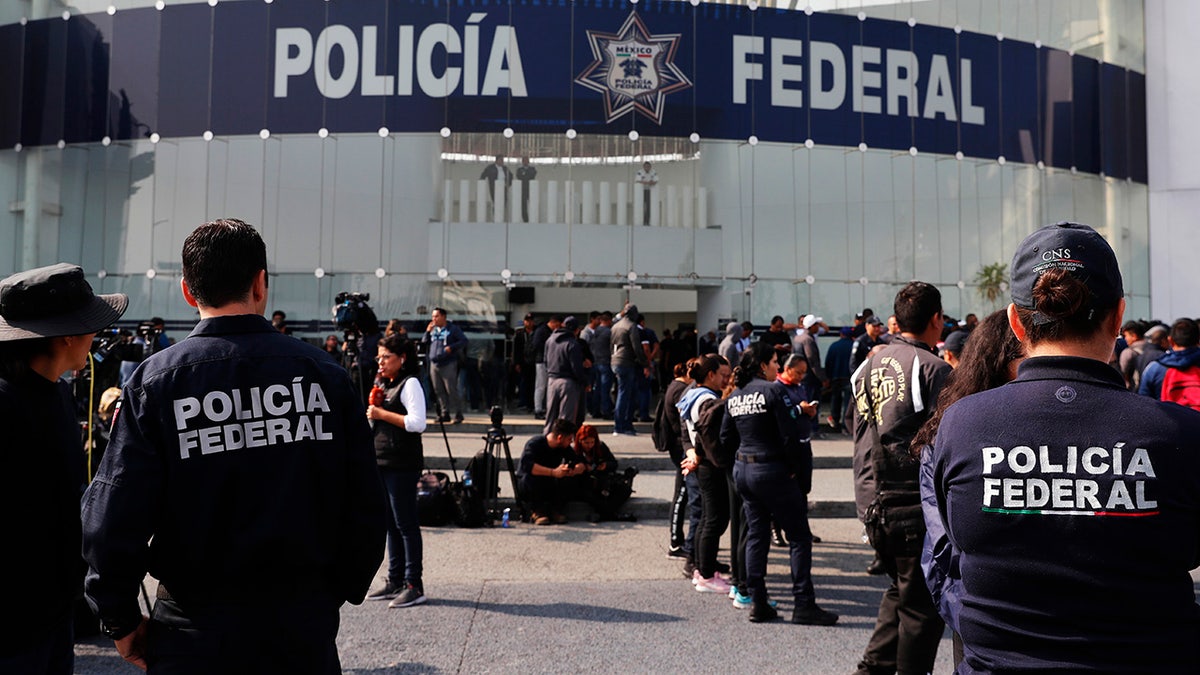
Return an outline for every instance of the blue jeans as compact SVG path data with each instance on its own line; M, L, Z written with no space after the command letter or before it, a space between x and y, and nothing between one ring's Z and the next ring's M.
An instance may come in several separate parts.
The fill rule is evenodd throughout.
M404 582L411 583L419 587L422 583L423 544L417 514L417 484L421 471L406 471L380 467L380 473L388 495L388 527L387 531L388 581L397 586Z
M638 390L637 401L637 408L638 418L644 421L651 421L650 404L656 381L654 378L654 372L652 369L650 377L646 377L640 369L637 373L637 386Z
M592 417L611 416L613 412L613 405L611 394L614 376L610 364L593 364L590 384L592 389L588 396L588 409Z
M834 420L834 424L839 430L850 428L849 409L853 401L850 379L838 378L831 382L831 408L830 413ZM815 423L821 423L818 418Z
M764 603L768 600L765 582L768 553L772 538L771 523L773 518L783 531L788 541L793 593L797 607L802 607L816 601L811 578L812 540L807 517L807 497L798 480L791 475L788 466L781 462L751 463L737 461L734 466L734 478L737 490L743 499L747 530L745 552L746 584L755 603Z
M614 425L614 431L621 432L634 432L633 416L635 401L637 394L637 380L639 368L635 366L614 366L618 390L616 402Z

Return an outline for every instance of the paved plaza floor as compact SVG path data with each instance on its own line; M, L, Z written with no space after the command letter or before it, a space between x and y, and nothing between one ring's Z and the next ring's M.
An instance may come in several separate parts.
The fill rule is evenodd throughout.
M580 518L561 526L537 527L519 522L506 529L423 528L426 605L389 610L385 601L344 607L338 643L344 672L360 675L394 673L851 673L868 640L886 579L864 573L871 556L853 512L849 440L838 435L813 443L818 468L814 481L812 531L824 541L814 546L813 574L819 604L842 617L835 627L792 626L786 548L771 548L768 573L769 592L780 602L782 620L771 624L750 624L745 610L734 609L727 598L696 592L682 574L682 561L666 558L668 532L666 504L674 485L665 456L651 448L648 432L635 437L603 435L623 464L641 467L630 509L641 516L636 523L590 523ZM77 673L137 673L119 659L108 640L98 637L77 643ZM474 416L464 425L446 429L459 470L482 443L486 420ZM449 467L439 428L432 426L425 436L426 455L431 465ZM537 425L527 418L509 421L514 460ZM952 673L949 633L940 647L936 673Z

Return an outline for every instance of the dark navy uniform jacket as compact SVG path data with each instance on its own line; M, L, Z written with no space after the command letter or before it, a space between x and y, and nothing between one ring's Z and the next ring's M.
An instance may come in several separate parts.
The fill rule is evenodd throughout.
M86 582L86 597L106 626L132 629L140 618L136 590L146 571L159 580L185 613L191 607L259 602L264 598L307 598L335 610L343 601L360 602L382 560L386 525L385 500L364 408L345 371L320 349L278 333L262 316L240 315L201 320L187 339L146 359L126 385L108 448L95 479L85 495L83 514L84 554L90 566Z
M940 520L957 555L960 596L958 627L965 644L965 661L959 672L1043 672L1052 670L1155 673L1200 671L1200 619L1189 571L1200 564L1200 413L1172 404L1159 402L1127 391L1120 373L1101 361L1072 357L1037 357L1024 360L1013 383L964 398L946 410L931 454L923 492L932 492L938 508L931 516Z
M744 387L735 390L726 401L726 413L719 433L722 446L736 448L739 456L753 456L757 462L775 461L785 463L801 483L806 492L811 487L812 455L808 445L800 443L801 435L797 402L789 399L782 385L757 377Z

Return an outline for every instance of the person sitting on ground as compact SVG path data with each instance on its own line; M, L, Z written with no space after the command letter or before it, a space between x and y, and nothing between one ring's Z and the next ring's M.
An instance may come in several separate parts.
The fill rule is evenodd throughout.
M636 521L632 514L617 512L631 496L633 476L637 473L636 469L628 468L622 473L618 473L618 462L607 445L600 440L597 429L589 424L582 424L574 436L574 461L585 468L585 473L580 477L583 484L580 493L588 495L594 512L590 519L594 522L609 520Z
M527 442L520 460L517 474L520 497L532 507L531 522L536 525L562 524L567 521L562 509L575 483L567 479L578 477L586 471L587 467L580 463L573 463L570 447L576 428L572 421L558 418L547 433L532 438Z

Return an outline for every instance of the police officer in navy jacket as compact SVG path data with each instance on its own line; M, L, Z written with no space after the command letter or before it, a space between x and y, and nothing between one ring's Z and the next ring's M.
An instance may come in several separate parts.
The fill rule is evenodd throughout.
M266 249L259 233L242 221L229 219L200 225L183 243L183 297L200 311L201 320L186 339L146 359L126 384L109 445L96 478L85 495L83 511L84 556L90 567L85 585L86 597L125 660L159 673L240 672L339 673L336 642L341 604L361 602L382 560L386 524L384 495L365 411L345 371L322 350L277 332L263 316L267 301ZM160 581L157 601L148 622L138 609L138 586L147 572Z
M957 555L961 597L957 619L965 650L959 673L993 672L1100 671L1111 673L1194 673L1200 670L1200 616L1189 571L1200 565L1200 412L1129 393L1120 374L1107 364L1124 312L1123 286L1116 257L1106 241L1089 226L1062 223L1035 231L1018 246L1011 265L1012 303L1008 308L1008 323L1028 354L1012 383L961 399L946 411L929 457L931 484L922 488L935 499L939 518Z
M787 535L794 602L792 623L831 626L839 617L818 607L811 578L812 538L807 519L807 494L812 484L812 450L801 438L807 438L807 429L800 427L798 401L791 401L784 387L775 383L778 367L774 349L766 343L756 342L743 352L734 375L737 387L728 398L720 435L722 448L736 449L733 475L737 490L743 499L747 528L745 561L746 581L752 600L749 621L756 622L773 621L778 615L769 602L765 581L768 551L771 541L771 519L775 521Z

